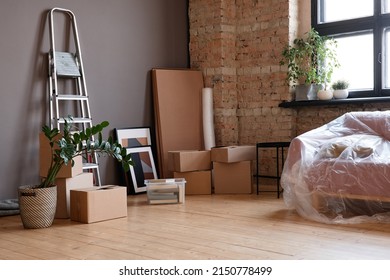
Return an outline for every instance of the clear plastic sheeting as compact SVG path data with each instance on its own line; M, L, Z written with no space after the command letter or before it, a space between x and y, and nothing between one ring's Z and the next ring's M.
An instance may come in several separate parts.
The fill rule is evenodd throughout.
M296 209L299 214L308 219L326 223L339 223L343 224L352 223L377 222L390 223L390 111L383 112L356 112L348 113L327 124L296 137L291 142L281 178L284 199L287 206Z

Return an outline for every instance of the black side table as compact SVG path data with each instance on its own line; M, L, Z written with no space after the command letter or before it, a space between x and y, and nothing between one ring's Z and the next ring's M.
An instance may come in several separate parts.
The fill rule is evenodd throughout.
M262 142L256 144L256 188L257 194L259 194L259 179L260 177L265 178L272 178L277 180L277 190L275 191L260 191L263 192L277 192L277 197L279 198L282 191L280 187L280 180L281 176L279 158L279 152L281 151L282 164L282 168L283 170L284 160L284 149L289 147L290 143L291 142ZM259 149L262 148L275 148L276 150L276 175L260 175L259 172L259 166L260 158Z

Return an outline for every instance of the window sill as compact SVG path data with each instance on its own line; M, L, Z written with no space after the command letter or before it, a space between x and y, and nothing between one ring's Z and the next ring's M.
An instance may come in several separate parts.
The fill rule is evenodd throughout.
M370 97L372 98L349 98L343 99L321 100L313 100L291 101L286 101L279 104L279 107L286 108L302 107L321 106L332 106L343 105L362 104L379 103L390 102L390 97L374 97L376 98Z

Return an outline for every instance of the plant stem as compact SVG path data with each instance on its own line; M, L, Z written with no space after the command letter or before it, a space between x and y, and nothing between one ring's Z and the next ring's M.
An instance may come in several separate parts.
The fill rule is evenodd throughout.
M55 161L53 165L49 168L47 175L47 176L43 181L40 186L41 187L48 187L53 186L57 175L61 168L63 164L63 161L61 160L59 161Z

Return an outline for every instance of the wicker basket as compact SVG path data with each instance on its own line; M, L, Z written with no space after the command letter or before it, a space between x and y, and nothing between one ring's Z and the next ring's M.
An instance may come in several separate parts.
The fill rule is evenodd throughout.
M57 200L57 186L46 188L34 188L34 186L23 186L19 188L18 194L21 219L24 227L27 228L43 228L50 227L52 224L55 216Z

